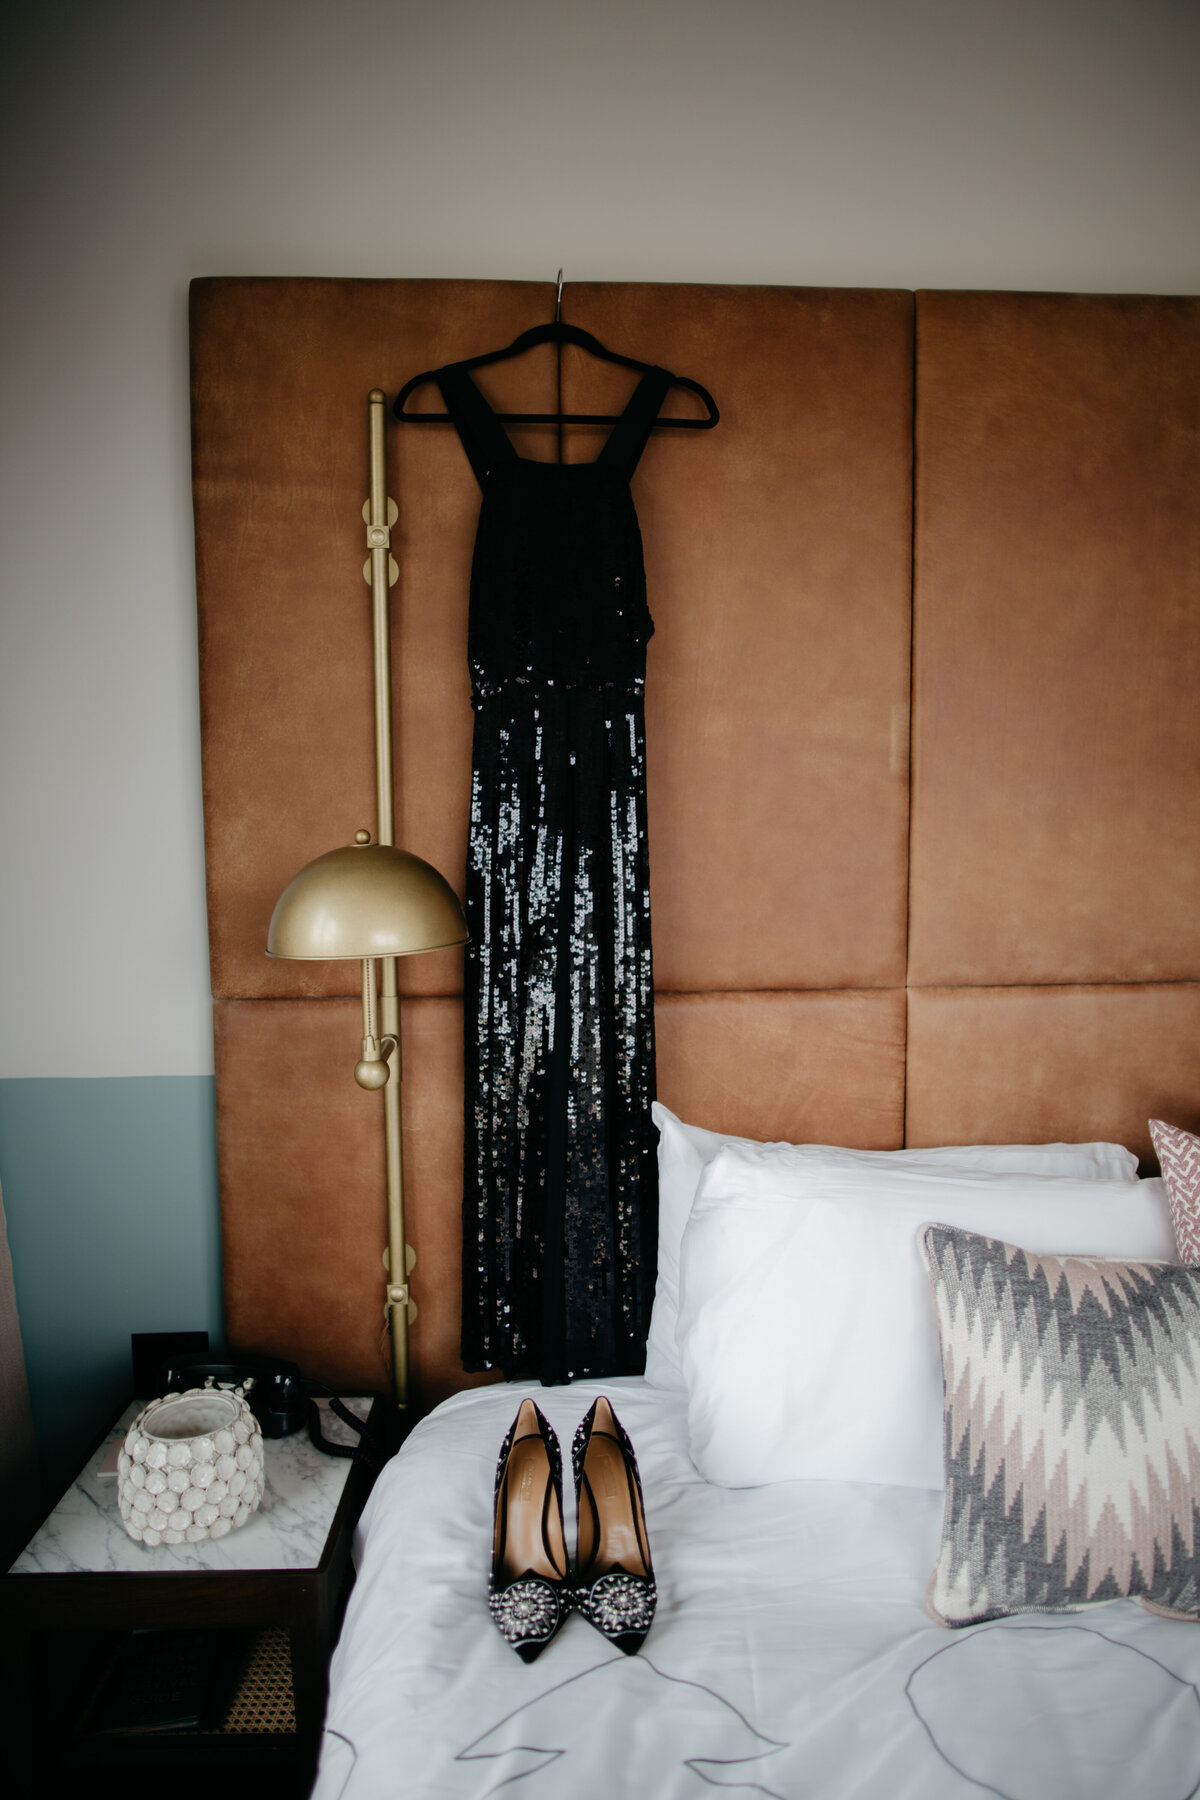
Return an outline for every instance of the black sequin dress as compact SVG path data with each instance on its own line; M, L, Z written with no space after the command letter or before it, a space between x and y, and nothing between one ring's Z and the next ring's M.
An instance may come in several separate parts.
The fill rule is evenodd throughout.
M471 935L465 978L466 1126L465 1137L463 1359L466 1369L494 1367L556 1383L582 1375L640 1373L655 1282L657 1229L654 1036L645 787L644 694L646 647L654 627L646 603L641 541L629 481L672 378L660 369L646 374L596 462L562 465L521 459L466 371L452 365L438 383L483 492L471 581L469 647L476 726L465 910Z

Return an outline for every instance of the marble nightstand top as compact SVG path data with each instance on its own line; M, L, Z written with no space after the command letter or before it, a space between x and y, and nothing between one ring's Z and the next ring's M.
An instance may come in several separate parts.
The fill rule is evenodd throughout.
M319 1563L352 1463L349 1459L328 1456L313 1448L306 1431L264 1443L266 1486L261 1508L241 1527L218 1540L151 1548L128 1537L118 1509L117 1480L96 1475L113 1441L122 1438L142 1403L133 1403L11 1568L12 1575L104 1572L145 1573L241 1571L314 1568ZM350 1434L323 1409L323 1428L328 1438L345 1440ZM369 1398L347 1402L356 1415L365 1418L372 1402Z

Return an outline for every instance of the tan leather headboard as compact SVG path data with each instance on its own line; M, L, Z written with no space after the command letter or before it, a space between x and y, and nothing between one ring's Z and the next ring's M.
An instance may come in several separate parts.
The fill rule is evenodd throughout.
M719 430L655 434L634 479L654 618L646 707L660 1096L685 1118L723 1130L862 1145L1112 1136L1148 1155L1147 1116L1200 1122L1200 301L588 283L566 289L565 315L614 346L698 379L718 396ZM193 424L206 816L227 1324L232 1342L285 1354L339 1384L382 1387L382 1150L377 1101L351 1080L359 1033L356 966L268 962L264 934L276 896L301 863L373 824L368 594L362 579L367 390L502 343L553 311L550 284L217 279L193 285ZM392 427L390 489L399 506L394 642L399 840L460 883L465 847L471 720L466 662L466 589L479 490L450 428ZM415 1272L414 1379L428 1399L465 1384L458 1363L462 1078L459 956L440 953L403 963L406 1187ZM480 378L494 402L523 409L553 405L550 351ZM563 361L568 406L611 410L629 378L572 352ZM525 428L522 453L553 456L549 434ZM595 454L594 433L568 435L569 459Z

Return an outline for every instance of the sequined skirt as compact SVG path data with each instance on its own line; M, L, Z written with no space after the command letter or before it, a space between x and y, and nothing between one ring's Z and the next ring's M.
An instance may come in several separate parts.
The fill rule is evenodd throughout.
M657 1168L650 1106L655 1096L652 972L642 687L521 682L477 691L466 909L471 936L465 982L466 1121L465 1127L463 1358L468 1369L497 1367L552 1383L582 1376L640 1372L653 1293L657 1242Z

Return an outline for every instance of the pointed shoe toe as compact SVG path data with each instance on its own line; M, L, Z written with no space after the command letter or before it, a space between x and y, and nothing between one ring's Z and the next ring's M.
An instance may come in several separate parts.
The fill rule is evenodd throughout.
M577 1608L594 1628L627 1655L635 1654L645 1640L656 1611L657 1594L654 1578L632 1575L617 1565L587 1585L577 1598Z
M530 1572L501 1588L491 1587L488 1596L489 1613L502 1637L527 1662L532 1662L560 1628L567 1610L563 1592L558 1585Z

